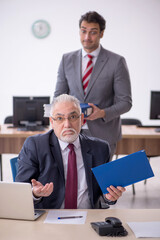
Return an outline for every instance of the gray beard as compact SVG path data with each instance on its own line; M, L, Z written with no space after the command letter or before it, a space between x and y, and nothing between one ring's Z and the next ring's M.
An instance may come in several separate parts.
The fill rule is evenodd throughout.
M65 136L63 136L63 131L64 133L66 129L67 130L66 128L64 131L63 130L60 136L60 140L64 142L70 143L74 142L77 138L79 134L72 128L69 129L71 130L75 133L74 134Z

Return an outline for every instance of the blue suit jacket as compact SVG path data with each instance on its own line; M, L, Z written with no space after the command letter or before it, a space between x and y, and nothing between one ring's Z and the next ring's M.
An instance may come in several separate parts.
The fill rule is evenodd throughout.
M39 202L34 206L37 208L52 209L56 209L60 208L64 199L65 195L65 183L63 163L59 144L58 140L52 129L50 131L44 134L36 135L27 138L19 155L18 166L19 164L18 171L16 178L16 181L21 182L27 182L31 183L31 179L35 179L39 181L43 184L54 182L54 188L53 192L49 197L45 197ZM81 146L84 165L89 194L90 199L92 208L96 208L99 198L102 194L97 182L91 170L91 168L95 167L101 164L108 162L110 156L108 143L102 140L90 138L86 136L80 135L80 142Z

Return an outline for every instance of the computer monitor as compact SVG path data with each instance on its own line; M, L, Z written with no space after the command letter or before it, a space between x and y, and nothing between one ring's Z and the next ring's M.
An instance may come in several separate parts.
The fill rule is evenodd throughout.
M22 97L14 96L13 99L13 125L14 127L18 127L18 130L29 131L40 131L45 129L49 124L49 118L44 117L44 104L49 104L50 102L50 97L48 96L26 97Z
M150 119L156 120L160 120L160 91L151 91L151 95L150 110ZM160 128L158 128L155 130L159 132L160 130Z
M160 120L160 91L151 91L151 98L150 113L150 119L152 119L156 120L156 119Z

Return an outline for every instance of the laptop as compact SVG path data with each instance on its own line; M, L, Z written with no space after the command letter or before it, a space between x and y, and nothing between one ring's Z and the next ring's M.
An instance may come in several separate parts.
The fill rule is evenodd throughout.
M4 182L0 182L0 218L16 219L21 220L35 220L42 215L46 211L42 210L34 210L34 207L32 193L32 189L31 184L27 183L14 182L10 183Z

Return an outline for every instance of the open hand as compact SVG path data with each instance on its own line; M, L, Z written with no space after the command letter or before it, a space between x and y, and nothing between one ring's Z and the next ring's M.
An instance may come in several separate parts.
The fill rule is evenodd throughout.
M45 184L46 185L42 185L39 181L37 181L34 179L31 180L33 189L32 191L35 197L46 197L50 195L53 191L53 182Z

